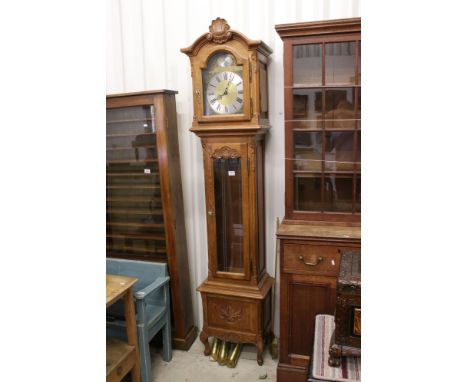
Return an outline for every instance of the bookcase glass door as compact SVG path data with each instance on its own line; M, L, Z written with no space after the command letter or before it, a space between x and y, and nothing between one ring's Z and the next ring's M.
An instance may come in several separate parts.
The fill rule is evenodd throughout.
M242 201L242 190L241 157L236 158L219 158L213 159L214 181L214 191L216 215L216 236L217 258L217 270L221 272L244 273L243 246L244 229L243 224Z
M135 106L107 109L106 140L106 243L107 257L118 256L129 258L148 258L166 260L166 252L165 235L158 163L156 135L154 119L154 106Z
M292 180L293 210L299 212L327 213L355 215L360 213L360 161L361 141L360 62L360 40L356 38L342 41L292 44L292 85L291 89L292 107L286 118L286 133L290 134L292 145L291 151L293 163L292 167Z

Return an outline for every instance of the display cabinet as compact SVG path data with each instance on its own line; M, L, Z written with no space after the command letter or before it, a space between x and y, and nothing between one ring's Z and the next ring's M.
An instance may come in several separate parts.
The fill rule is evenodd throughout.
M337 278L342 252L347 249L360 250L361 174L360 157L361 117L360 18L277 25L276 29L284 43L285 166L285 217L277 232L280 243L280 343L277 381L305 381L308 365L316 314L334 314L335 306Z
M106 220L107 230L106 235L107 257L134 259L167 263L171 279L171 294L173 329L173 344L175 348L188 349L198 333L194 324L188 261L179 157L175 96L177 92L168 90L107 96L106 151Z
M196 40L194 44L181 50L191 58L194 102L194 116L191 130L201 138L204 168L208 241L208 277L198 288L201 294L203 305L203 328L199 337L205 346L205 356L210 353L209 337L215 337L223 341L233 343L251 343L257 346L257 362L262 365L264 345L271 326L271 296L272 278L267 274L265 262L264 193L264 136L270 127L268 123L267 64L271 49L261 41L251 40L230 28L224 19L218 18L212 22L208 32Z

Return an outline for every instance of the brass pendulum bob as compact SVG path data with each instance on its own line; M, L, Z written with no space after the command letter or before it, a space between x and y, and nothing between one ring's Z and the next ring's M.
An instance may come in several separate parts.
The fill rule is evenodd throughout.
M235 368L237 364L239 358L242 351L242 344L238 343L236 343L227 361L227 366L230 368Z
M229 343L226 341L222 341L219 352L218 358L217 360L219 365L222 366L226 365L228 358L229 347Z
M219 354L220 346L221 341L214 337L212 345L212 347L209 359L213 362L216 362L218 359Z

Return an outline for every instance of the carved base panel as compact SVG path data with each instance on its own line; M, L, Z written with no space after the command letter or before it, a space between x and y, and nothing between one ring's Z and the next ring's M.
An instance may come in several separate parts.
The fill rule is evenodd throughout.
M265 348L265 344L269 337L268 334L271 329L271 283L268 283L268 289L266 293L260 293L255 298L243 296L233 296L232 292L228 295L224 294L222 291L218 293L214 291L206 292L201 291L203 305L204 319L203 329L200 334L200 340L204 343L205 347L204 354L209 355L211 350L208 340L209 337L215 337L222 340L233 343L250 343L255 345L257 349L257 364L263 365L263 352ZM199 290L204 288L200 287Z

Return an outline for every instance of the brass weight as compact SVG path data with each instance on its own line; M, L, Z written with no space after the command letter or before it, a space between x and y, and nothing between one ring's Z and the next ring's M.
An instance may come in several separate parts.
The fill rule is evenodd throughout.
M229 343L226 341L222 341L220 348L218 357L217 361L220 366L222 366L226 365L228 358L229 347Z
M230 368L235 368L237 364L239 358L242 351L242 344L238 343L237 343L233 348L229 357L227 361L227 366Z
M215 362L217 362L219 354L220 346L220 342L222 342L215 337L214 337L211 350L210 357L209 356L210 361Z

